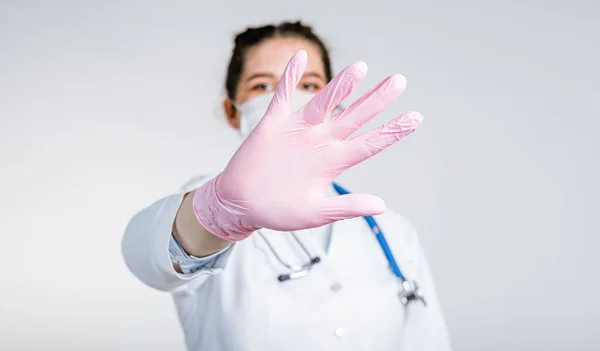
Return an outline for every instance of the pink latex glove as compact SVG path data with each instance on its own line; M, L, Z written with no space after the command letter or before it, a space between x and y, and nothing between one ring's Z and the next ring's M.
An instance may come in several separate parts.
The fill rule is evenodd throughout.
M390 76L337 115L325 122L325 117L350 94L366 74L367 66L360 61L347 67L299 111L292 111L290 107L291 98L306 68L307 56L306 51L299 51L290 60L277 87L273 98L263 118L239 148L221 173L197 189L193 201L194 211L200 224L213 234L229 241L239 241L251 235L254 231L263 227L280 231L293 231L317 227L336 221L360 216L381 214L385 209L385 204L381 198L365 194L352 194L326 198L326 190L337 176L349 168L373 156L414 131L423 119L418 112L410 112L395 118L384 125L351 139L346 139L355 131L376 116L402 93L406 85L405 77L398 75Z

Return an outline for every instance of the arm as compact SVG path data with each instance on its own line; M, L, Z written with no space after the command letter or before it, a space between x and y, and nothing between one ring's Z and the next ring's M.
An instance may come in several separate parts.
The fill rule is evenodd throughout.
M173 233L174 228L177 227L177 216L182 210L185 197L192 198L190 190L198 187L211 177L199 177L188 182L179 193L173 194L159 200L135 214L128 224L122 242L122 252L126 263L131 272L145 284L162 291L170 291L199 276L208 276L220 272L225 266L231 251L232 247L221 250L207 257L200 258L190 257L178 244ZM172 262L181 262L185 268L183 273L178 264Z
M196 218L193 209L193 201L195 190L184 195L182 203L178 211L173 225L172 232L174 237L186 253L195 257L202 258L213 254L223 250L232 244L231 242L218 237L212 234L201 225ZM181 273L181 269L177 263L173 263L176 271Z

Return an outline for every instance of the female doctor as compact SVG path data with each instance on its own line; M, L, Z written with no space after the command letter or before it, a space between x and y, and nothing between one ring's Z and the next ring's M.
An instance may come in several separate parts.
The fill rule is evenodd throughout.
M244 141L221 173L197 178L180 192L166 197L142 210L131 219L123 240L123 253L128 267L146 285L173 294L188 350L411 350L450 350L449 339L428 266L414 229L405 219L385 208L384 201L372 195L349 193L333 180L345 170L381 151L414 131L423 118L415 112L403 114L380 127L355 137L349 137L400 95L405 87L405 79L399 75L390 76L342 111L334 111L366 74L366 65L360 61L348 66L333 79L328 52L311 28L297 22L248 29L236 37L225 84L228 96L222 105L229 125L241 131Z

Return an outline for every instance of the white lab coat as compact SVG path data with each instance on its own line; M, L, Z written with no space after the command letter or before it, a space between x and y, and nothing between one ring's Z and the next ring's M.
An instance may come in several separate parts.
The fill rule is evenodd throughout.
M437 350L450 350L450 342L429 269L415 231L406 220L390 211L376 217L401 268L408 278L418 280L429 305L413 304L406 309L401 303L398 294L400 288L398 280L392 273L375 237L362 218L336 222L333 227L329 248L326 252L309 230L298 234L310 253L321 257L321 262L315 265L306 277L281 283L277 279L277 275L290 272L278 262L262 238L256 234L231 246L212 266L192 274L179 274L173 269L168 250L173 222L184 194L200 185L205 178L187 185L183 191L160 200L138 213L130 222L123 240L123 254L128 267L144 283L154 288L172 293L189 350L256 351L361 350L408 350L412 351ZM265 235L286 263L306 263L306 257L301 255L297 246L290 244L289 234L265 230Z

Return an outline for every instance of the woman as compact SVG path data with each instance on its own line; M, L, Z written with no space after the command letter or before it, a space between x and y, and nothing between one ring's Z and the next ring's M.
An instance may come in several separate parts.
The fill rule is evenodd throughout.
M366 66L360 62L350 65L333 79L328 51L311 29L299 23L282 24L249 29L237 36L226 79L227 96L223 108L230 126L240 130L244 141L223 171L217 175L201 177L187 185L180 193L167 196L138 213L130 222L123 240L124 257L130 269L141 281L154 288L173 293L189 350L450 350L449 341L429 270L414 230L404 219L388 210L380 198L371 195L353 194L338 196L332 187L333 180L346 169L374 155L413 131L423 118L417 113L407 113L378 128L354 138L348 137L380 112L404 91L405 79L398 75L389 77L347 108L326 119L366 74ZM403 289L399 278L392 272L375 236L362 216L375 216L404 274L420 283L427 305L414 300L405 307L398 294Z

